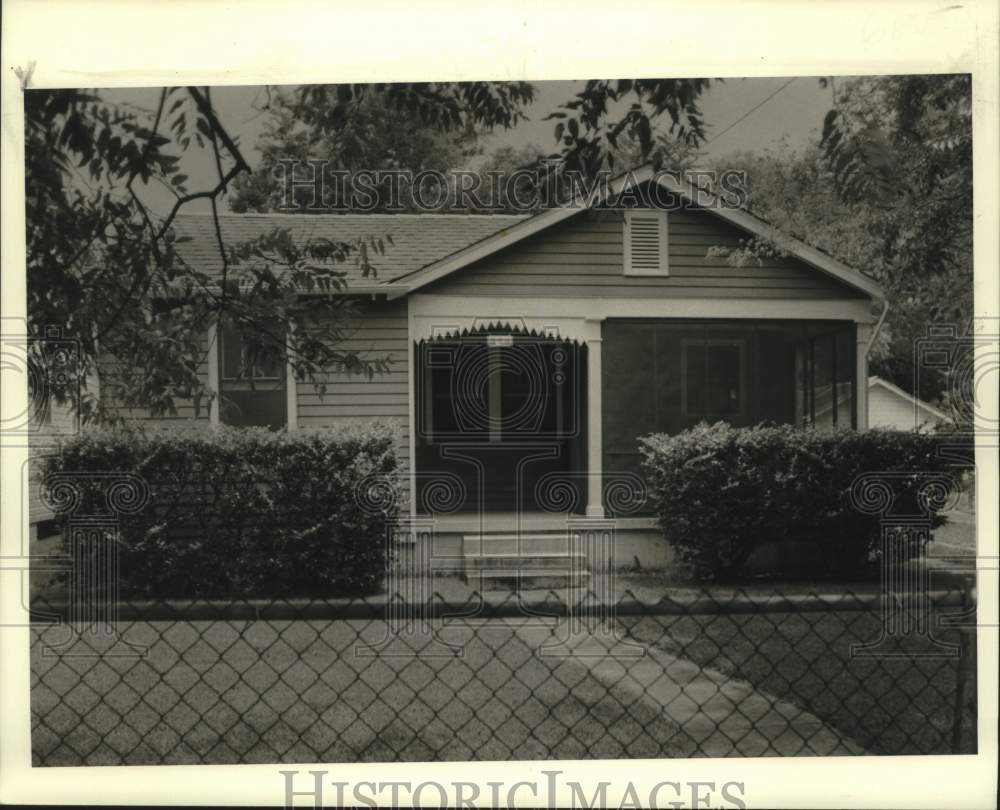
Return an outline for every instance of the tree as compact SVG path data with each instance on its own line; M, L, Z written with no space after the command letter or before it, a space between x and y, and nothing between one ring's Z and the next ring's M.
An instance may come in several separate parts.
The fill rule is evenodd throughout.
M900 298L921 303L934 318L961 319L971 316L972 266L972 128L971 77L965 74L868 77L848 82L835 90L835 106L825 118L821 145L826 166L842 201L851 206L861 206L871 216L867 231L880 247L872 271ZM953 294L941 298L940 291L953 285Z
M536 211L542 206L542 197L538 188L538 177L544 174L544 163L548 155L543 148L534 142L520 148L504 145L497 147L482 161L477 170L478 190L476 197L477 206L469 205L468 212L473 213L475 208L501 213L522 214Z
M760 154L741 152L716 162L715 169L739 169L747 172L747 209L784 232L795 236L872 275L883 285L891 305L872 358L871 371L928 401L942 401L951 385L946 373L923 368L915 378L914 347L932 322L957 322L961 330L972 316L972 194L970 89L965 77L889 77L857 79L837 89L837 107L827 115L823 141L796 155L784 144ZM730 253L734 262L754 261L759 253L783 249L767 240L749 240L743 249Z
M336 190L351 187L350 179L362 172L404 172L399 180L365 181L374 188L374 202L365 206L365 211L416 210L410 180L423 171L440 173L461 168L476 151L477 138L498 126L516 125L534 94L530 84L512 83L505 85L456 85L396 84L307 86L275 95L271 104L272 118L260 144L264 159L252 175L235 178L236 193L231 202L234 212L293 210L304 213L352 209L351 201ZM585 181L601 170L620 171L648 161L672 167L705 137L697 99L710 83L706 80L605 80L588 82L584 89L548 117L559 120L554 126L555 151L547 151L534 144L519 150L501 145L480 167L473 194L464 194L455 186L456 178L424 177L423 198L437 201L436 210L522 213L564 200L576 188L566 175L575 171ZM296 179L294 194L286 195L288 178ZM657 130L661 117L670 119L663 132Z
M629 142L638 143L639 163L649 160L659 170L671 144L680 142L694 148L705 141L704 121L698 104L701 96L710 86L709 79L626 79L614 81L590 79L581 92L547 117L557 121L554 134L561 147L561 162L566 169L575 169L590 177L603 169L625 168L616 161L617 151ZM609 106L627 105L619 118L609 118Z
M399 182L372 183L374 200L365 208L369 213L412 209L409 179L427 171L429 177L459 167L475 149L478 133L472 126L454 132L424 127L418 112L397 109L384 94L366 93L335 130L316 123L307 127L299 113L303 109L288 91L278 91L271 95L269 123L258 145L263 157L254 172L235 177L229 206L237 213L293 210L299 213L321 213L335 207L347 209L352 206L337 189L349 188L351 179L361 172L402 172ZM310 183L313 179L322 177L322 182Z
M195 199L209 199L215 212L218 199L235 176L249 167L213 112L209 89L164 88L153 120L145 122L137 111L104 102L96 92L31 90L25 94L27 258L29 334L41 338L52 325L79 343L79 369L69 377L49 373L45 341L32 341L29 362L49 383L44 393L63 403L70 400L84 418L108 418L103 403L87 393L78 400L72 396L75 384L84 387L97 374L99 358L116 357L114 386L121 404L161 414L173 411L176 397L202 402L210 394L197 372L205 352L203 337L210 322L233 324L258 337L259 354L287 354L298 376L314 379L319 370L332 367L367 373L379 368L337 348L350 302L336 294L299 300L297 291L344 291L344 272L329 264L358 254L357 245L316 241L299 246L277 230L243 245L222 245L220 229L216 228L223 265L222 278L213 278L182 261L171 225L180 208ZM178 151L189 147L192 139L213 149L219 178L213 187L191 192L178 168ZM136 191L136 182L159 181L175 192L175 202L167 217L154 217ZM267 325L294 317L307 325L291 343ZM251 352L247 365L262 359Z

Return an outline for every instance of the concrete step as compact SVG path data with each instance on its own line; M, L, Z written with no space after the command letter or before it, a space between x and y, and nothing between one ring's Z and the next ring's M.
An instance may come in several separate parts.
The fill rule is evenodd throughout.
M483 570L525 568L564 571L587 569L586 556L581 553L574 554L564 553L539 553L495 554L465 554L465 570Z
M463 535L462 549L465 556L504 554L567 554L570 549L569 537L565 531L525 533L505 532L469 533Z
M583 587L589 582L590 572L586 570L574 571L516 566L509 568L486 568L466 571L465 578L469 586L479 591L506 590L556 589L572 587Z
M568 538L564 531L523 533L503 532L467 534L463 536L464 575L469 585L479 590L553 588L576 587L587 584L590 574L585 555L579 552L571 553Z

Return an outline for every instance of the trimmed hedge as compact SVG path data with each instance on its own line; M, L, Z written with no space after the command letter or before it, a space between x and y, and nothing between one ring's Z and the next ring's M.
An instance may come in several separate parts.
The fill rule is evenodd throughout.
M81 497L72 514L85 515L105 511L108 487L122 472L137 476L148 486L149 498L136 512L119 516L120 587L124 594L156 598L177 597L226 598L314 596L328 597L369 592L380 588L387 566L387 525L393 514L357 496L367 475L389 481L381 491L392 505L398 500L397 463L390 427L379 425L331 430L278 432L252 428L233 428L142 431L131 429L87 432L69 442L45 462L42 475L70 481Z
M892 515L918 512L917 490L930 474L959 475L952 462L937 452L943 438L920 433L882 430L822 432L788 426L731 427L722 422L712 425L702 424L676 435L653 435L640 439L651 502L666 537L695 576L731 582L744 576L747 563L756 550L773 543L799 561L797 571L786 565L777 573L803 575L811 578L865 576L875 572L881 553L881 517L858 509L850 488L859 475L892 470L891 486L898 495L892 507ZM934 505L929 513L934 527L945 523Z

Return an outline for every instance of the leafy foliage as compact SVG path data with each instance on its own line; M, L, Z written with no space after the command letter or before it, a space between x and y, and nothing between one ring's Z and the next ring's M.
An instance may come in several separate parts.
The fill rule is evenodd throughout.
M971 76L961 75L872 77L850 81L835 93L836 106L825 118L821 147L825 168L832 173L834 188L847 206L862 206L870 218L869 232L877 241L882 261L871 269L883 283L897 293L923 301L934 313L948 317L968 316L972 309L963 309L971 299L972 181ZM939 294L945 279L952 283L960 279L964 288L958 297L942 300Z
M498 127L512 127L526 117L525 109L536 97L531 84L498 82L303 86L293 93L277 92L269 105L271 120L260 145L264 160L254 174L237 178L233 211L276 211L294 201L294 210L306 213L347 207L339 191L363 173L366 196L374 199L368 211L413 209L413 199L408 178L374 180L372 173L402 170L413 176L425 170L443 172L462 168L479 150L479 137ZM533 144L518 150L501 146L479 166L479 193L463 196L451 178L444 187L421 187L425 198L440 201L437 207L480 212L521 212L564 201L576 190L565 175L572 170L589 179L600 169L626 169L650 161L671 168L689 161L695 147L705 139L697 98L709 85L708 80L595 80L549 117L559 119L554 130L556 149L548 152ZM283 199L292 165L298 163L292 200ZM518 170L522 173L509 184L489 178L489 173L501 173L505 179ZM617 120L619 108L634 99ZM532 183L525 172L540 176ZM659 120L669 118L665 131ZM318 201L317 188L326 198Z
M868 575L880 557L880 518L858 510L851 498L852 483L861 473L892 472L905 474L891 483L898 492L894 514L917 512L916 493L924 473L948 473L950 462L938 456L941 438L920 433L879 430L824 432L787 426L732 427L722 422L712 425L702 424L676 435L654 434L640 440L651 498L666 538L695 573L721 581L739 580L752 554L769 543L779 543L809 561L804 570L780 572L811 577ZM928 508L936 526L945 518Z
M709 79L623 79L619 80L590 80L577 95L547 117L557 120L554 132L556 141L561 144L564 168L580 170L587 176L592 176L602 169L616 167L616 152L627 138L637 143L640 163L650 160L658 170L663 162L664 151L656 148L658 130L662 138L659 143L668 149L678 142L693 147L705 142L704 122L698 104L701 96L710 86ZM659 121L665 113L670 120L665 128ZM616 120L610 115L617 115L621 105L626 105Z
M223 267L221 276L212 276L184 262L171 224L185 203L208 198L213 206L236 174L247 168L237 147L213 114L210 91L196 88L164 88L154 117L146 122L141 111L102 102L99 94L73 90L31 90L25 94L26 120L28 316L30 334L43 337L50 326L80 343L78 377L51 386L47 392L63 404L77 382L83 388L105 368L115 369L112 383L120 402L158 415L173 412L177 398L200 402L214 396L197 372L205 353L204 336L210 323L235 322L246 331L265 331L264 325L302 317L309 324L323 323L328 339L342 334L352 305L341 296L324 294L301 300L299 292L345 292L345 274L335 267L351 256L362 262L363 275L371 274L366 255L383 247L377 239L335 244L319 239L296 245L286 233L274 232L245 244L225 245L216 219L217 244ZM373 373L380 363L338 351L328 340L297 338L317 331L305 329L282 338L278 345L301 379L314 379L328 367ZM219 176L213 188L187 191L187 179L179 171L179 153L193 141L213 148ZM163 183L174 192L174 203L166 216L157 216L144 205L135 181ZM82 401L73 403L85 418L113 419L107 403L86 392ZM42 350L30 361L43 367L48 358Z
M382 98L388 107L411 116L424 126L434 130L454 131L475 127L508 129L521 121L523 107L534 99L534 86L525 82L442 82L437 83L393 83L305 85L298 89L296 115L304 124L318 132L339 132L350 124L352 116L363 108L372 95Z
M252 174L237 176L229 205L236 213L295 209L296 213L321 213L333 207L348 208L352 203L344 190L364 185L367 213L410 209L414 195L409 188L410 178L423 172L441 173L459 166L476 147L477 131L470 121L455 131L426 126L419 112L398 108L390 95L366 92L346 106L335 107L341 113L327 117L310 115L311 108L290 92L277 90L270 95L268 124L258 144L263 158ZM398 180L388 178L376 183L375 172L400 172ZM443 190L431 187L423 192L433 200Z
M137 513L119 516L120 585L125 593L155 598L181 597L216 598L311 595L326 597L372 591L380 586L387 564L387 527L392 515L367 508L359 494L368 475L391 483L398 467L389 426L370 425L364 428L276 433L262 429L174 430L170 431L94 430L73 439L44 461L43 476L70 475L81 491L80 514L103 510L108 471L134 474L148 483L150 499Z
M955 323L962 334L973 312L971 118L971 99L967 76L893 76L854 80L837 88L838 107L830 112L824 143L795 154L786 143L760 153L738 152L714 163L717 170L738 169L746 172L747 207L756 216L855 267L873 275L886 291L891 309L871 359L872 372L927 400L941 403L951 385L944 372L924 368L915 376L914 347L931 323ZM771 243L748 240L740 249L729 251L731 263L751 263L781 246L778 238ZM883 150L875 165L865 163L870 150Z

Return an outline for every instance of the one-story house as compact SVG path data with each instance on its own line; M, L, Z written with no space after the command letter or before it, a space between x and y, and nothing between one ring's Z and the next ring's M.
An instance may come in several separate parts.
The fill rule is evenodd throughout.
M351 277L349 291L364 302L347 348L390 359L389 370L370 379L331 372L325 396L284 369L262 370L254 387L236 379L238 336L209 331L203 373L209 388L222 394L207 409L181 402L176 419L307 428L330 426L345 420L394 420L413 515L431 515L446 556L472 535L564 531L567 519L616 519L619 561L658 559L652 547L623 541L656 534L653 520L615 487L641 476L637 438L653 432L676 432L704 420L749 425L763 421L864 430L868 424L868 356L881 289L872 278L795 239L781 237L784 254L739 264L709 248L739 249L748 238L775 238L771 226L743 211L705 203L704 196L647 167L618 180L652 192L638 208L614 207L598 196L531 215L223 215L220 220L226 242L250 239L277 227L289 227L296 236L343 240L389 233L385 255L374 257L377 278ZM221 272L211 217L192 215L175 219L185 258L205 272Z
M873 428L887 428L901 430L931 430L950 421L947 414L930 404L908 393L894 384L872 375L868 380L869 426Z

